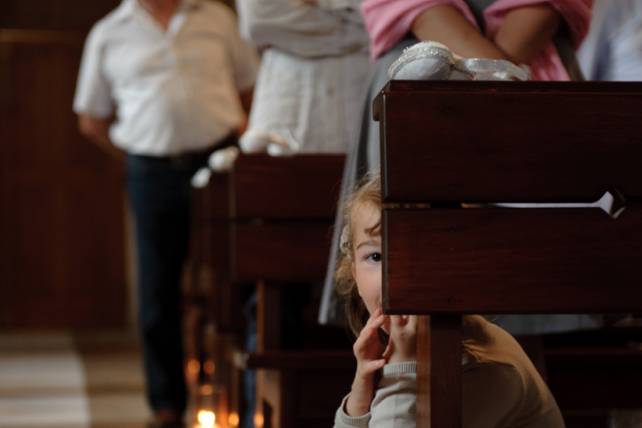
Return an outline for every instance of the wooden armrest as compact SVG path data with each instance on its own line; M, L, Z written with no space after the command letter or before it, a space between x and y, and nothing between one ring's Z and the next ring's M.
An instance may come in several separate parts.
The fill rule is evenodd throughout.
M287 222L256 224L235 224L232 229L232 243L231 266L233 278L238 281L248 281L262 279L266 280L290 282L319 281L323 279L326 270L331 236L331 224L327 222L309 222L293 221Z
M299 155L288 157L277 157L261 154L239 156L231 173L231 207L233 217L239 219L261 218L266 219L334 219L345 155Z

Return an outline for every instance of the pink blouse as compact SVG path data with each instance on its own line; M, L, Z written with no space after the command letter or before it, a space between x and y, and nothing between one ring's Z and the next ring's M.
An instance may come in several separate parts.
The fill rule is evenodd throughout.
M390 49L408 33L415 18L424 11L429 8L441 5L449 5L455 7L468 21L477 26L474 16L464 0L364 0L362 7L363 16L370 36L372 58L376 59ZM557 10L566 22L570 31L573 46L577 48L588 31L591 13L592 0L497 0L483 12L486 25L486 36L492 39L499 29L507 12L515 8L538 4L547 3ZM552 42L529 64L533 80L569 80L569 76Z

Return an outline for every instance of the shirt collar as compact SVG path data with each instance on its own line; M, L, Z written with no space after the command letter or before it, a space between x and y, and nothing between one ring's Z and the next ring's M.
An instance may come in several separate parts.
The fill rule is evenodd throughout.
M135 10L137 6L137 0L123 0L113 14L119 19L125 19L133 16Z

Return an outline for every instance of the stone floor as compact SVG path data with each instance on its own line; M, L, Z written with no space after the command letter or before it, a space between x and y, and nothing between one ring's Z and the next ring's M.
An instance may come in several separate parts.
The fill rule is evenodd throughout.
M143 379L139 353L134 338L123 334L108 334L74 335L67 333L23 333L19 334L0 334L0 428L143 428L148 415L144 397Z

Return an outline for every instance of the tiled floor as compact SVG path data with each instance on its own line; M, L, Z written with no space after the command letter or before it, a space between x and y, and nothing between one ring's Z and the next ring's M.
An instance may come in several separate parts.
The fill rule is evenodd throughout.
M0 334L0 428L143 428L148 415L144 397L143 380L139 353L133 338L120 334L98 334L74 336L64 333L24 334Z

